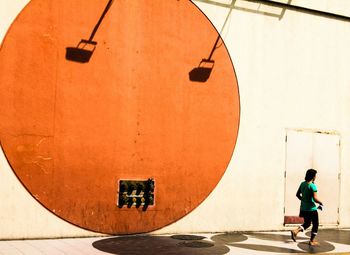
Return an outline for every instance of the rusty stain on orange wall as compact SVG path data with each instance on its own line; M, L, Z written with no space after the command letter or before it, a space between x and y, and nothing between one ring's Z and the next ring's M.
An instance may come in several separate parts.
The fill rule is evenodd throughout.
M213 58L215 65L207 82L203 83L189 81L188 74L212 49L218 34L206 17L189 1L161 0L115 1L93 39L98 43L89 62L84 64L65 60L65 49L88 37L104 9L105 1L94 0L58 1L46 1L32 0L16 19L6 37L0 51L0 135L1 143L9 163L21 182L40 203L58 216L80 227L99 232L114 234L122 234L152 231L174 222L187 214L201 203L216 186L226 169L231 158L237 137L239 120L239 99L237 82L231 60L224 45L216 49ZM147 179L153 177L156 183L155 204L145 211L135 208L120 208L116 207L118 179Z

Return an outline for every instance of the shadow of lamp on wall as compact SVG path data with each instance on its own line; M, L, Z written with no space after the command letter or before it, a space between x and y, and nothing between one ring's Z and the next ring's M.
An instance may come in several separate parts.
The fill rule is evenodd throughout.
M205 58L201 60L198 66L198 67L193 68L189 73L189 78L191 81L200 82L206 82L210 76L211 73L215 63L215 61L211 59L214 52L216 48L216 46L220 38L220 35L219 35L213 48L208 58L206 60Z
M203 58L200 62L198 66L192 69L189 73L189 77L190 81L195 82L206 82L209 78L214 67L215 62L212 58L213 55L216 49L220 47L218 44L221 38L220 34L222 34L223 31L232 12L232 8L230 8L223 25L220 32L215 42L210 54L208 58ZM236 0L232 0L230 5L228 6L234 6Z
M88 40L84 39L81 40L76 47L67 47L66 50L66 58L67 60L81 63L85 63L89 62L92 55L96 48L97 42L92 40L94 37L101 23L111 6L114 0L109 0L98 22L95 26Z

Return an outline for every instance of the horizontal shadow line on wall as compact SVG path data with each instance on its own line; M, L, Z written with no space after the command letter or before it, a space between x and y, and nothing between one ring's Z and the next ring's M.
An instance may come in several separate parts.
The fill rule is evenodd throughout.
M233 5L220 2L213 0L193 0L196 2L200 2L220 6L220 7L231 8L238 10L259 14L267 16L275 17L281 19L282 19L286 10L298 11L306 14L315 15L327 18L341 20L346 22L350 22L350 17L343 15L335 13L309 8L291 4L293 0L290 0L286 3L278 2L270 0L239 0L239 2L244 3L244 2L248 3L252 3L261 4L272 7L276 7L281 9L281 12L279 14L265 11L254 8L249 8L245 6L243 7L237 5L237 0L235 2Z

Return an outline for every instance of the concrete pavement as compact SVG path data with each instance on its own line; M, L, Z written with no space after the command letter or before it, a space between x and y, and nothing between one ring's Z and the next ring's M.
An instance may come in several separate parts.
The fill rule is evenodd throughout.
M320 229L318 239L320 246L311 248L308 244L308 232L299 235L296 243L291 240L289 231L279 232L252 232L230 233L196 234L156 235L135 235L114 237L75 238L59 239L37 240L22 240L0 241L0 255L16 255L20 254L31 255L47 254L54 255L89 255L108 254L131 255L147 255L160 254L169 255L176 254L183 255L187 254L196 255L212 255L233 254L237 255L248 254L260 254L258 255L270 254L350 254L350 229L330 230L332 229Z

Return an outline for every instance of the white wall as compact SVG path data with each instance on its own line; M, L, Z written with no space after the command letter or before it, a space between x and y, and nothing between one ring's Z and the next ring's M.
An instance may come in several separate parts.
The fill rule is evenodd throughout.
M348 198L350 194L350 162L347 155L350 155L350 74L349 70L350 50L350 22L289 10L285 10L254 4L247 5L242 0L238 0L224 28L222 28L229 9L213 4L198 1L192 1L199 6L222 34L233 61L238 79L241 104L241 119L237 145L228 169L215 190L197 209L179 221L155 232L159 233L176 232L206 232L252 230L276 230L283 229L285 151L285 135L288 128L301 128L325 131L335 131L341 135L341 160L340 227L350 227L350 202ZM24 189L14 175L1 152L0 157L0 238L12 238L95 235L64 222L42 208ZM28 0L0 0L0 41L17 14ZM291 3L327 11L333 11L343 15L350 15L350 5L349 1L331 0L296 0ZM259 13L283 13L282 18ZM229 4L232 0L214 0L218 3Z

